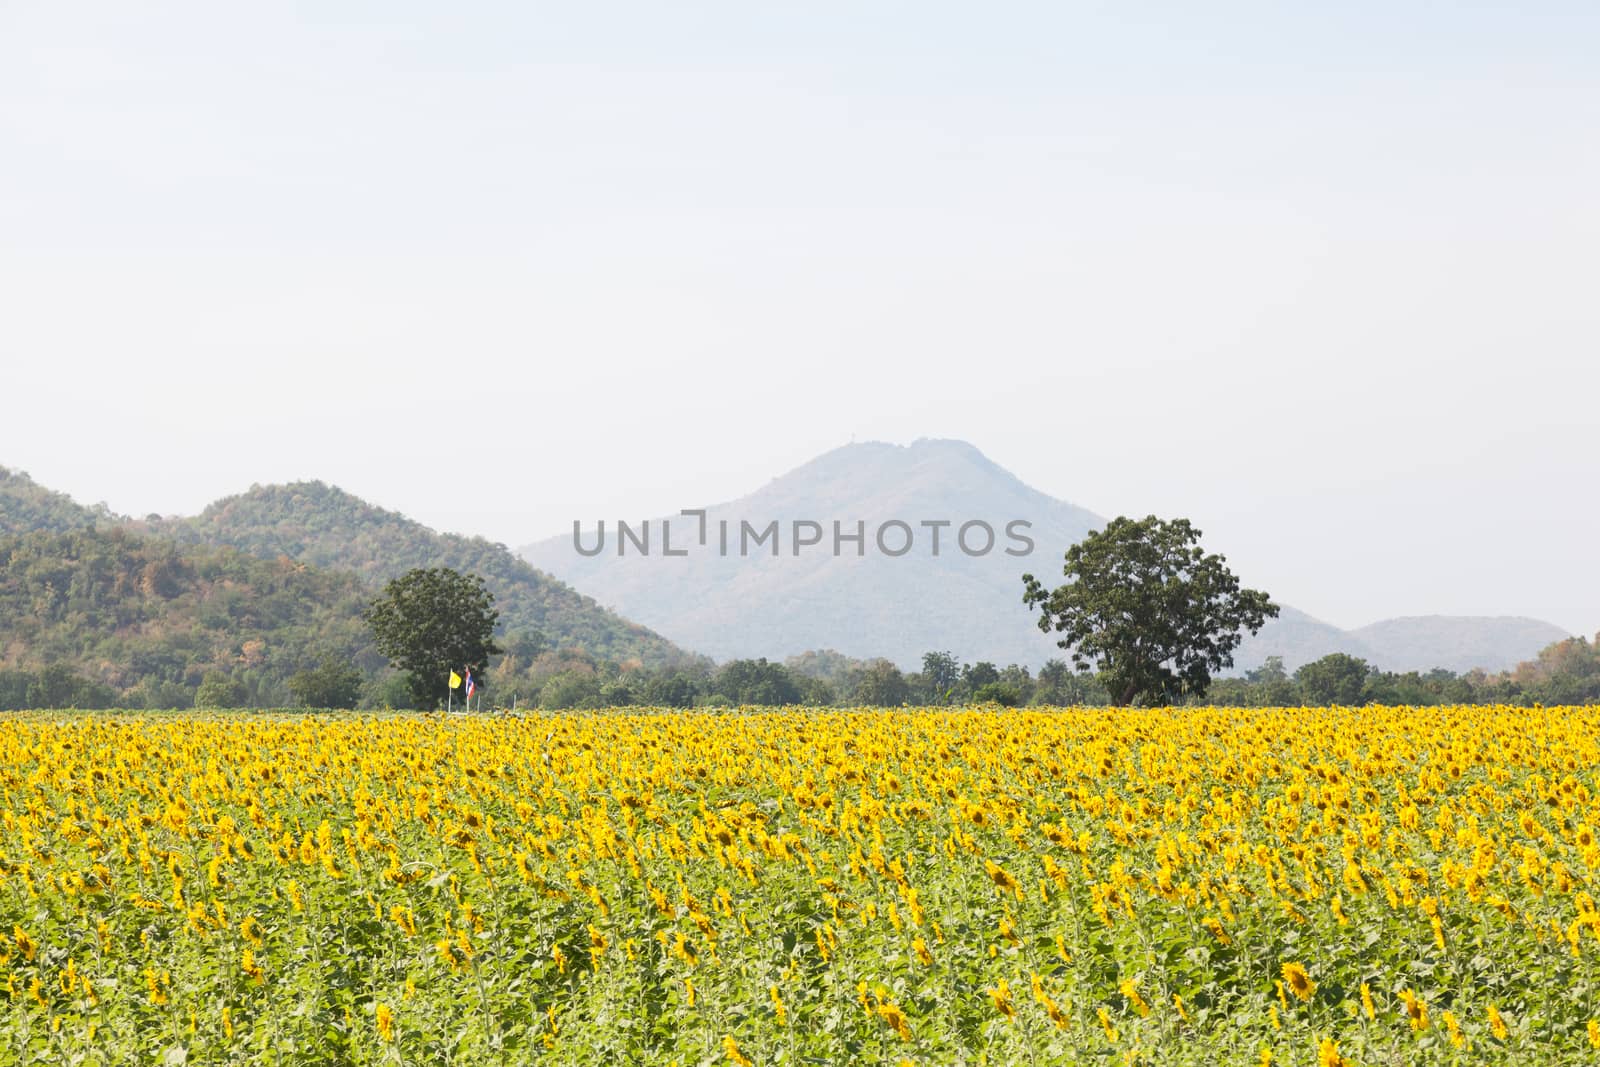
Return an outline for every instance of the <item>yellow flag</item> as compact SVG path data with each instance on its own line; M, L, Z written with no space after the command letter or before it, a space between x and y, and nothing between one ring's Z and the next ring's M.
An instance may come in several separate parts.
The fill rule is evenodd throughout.
M452 670L449 677L449 686L452 690L460 687L462 683L462 679L457 673Z

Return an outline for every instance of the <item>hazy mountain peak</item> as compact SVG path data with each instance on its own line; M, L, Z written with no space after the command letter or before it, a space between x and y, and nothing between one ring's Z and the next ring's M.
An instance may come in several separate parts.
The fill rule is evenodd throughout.
M748 495L706 509L710 529L726 523L736 540L741 522L761 527L775 520L783 526L777 556L765 549L747 555L734 540L723 556L713 535L707 548L682 559L616 554L614 548L591 558L577 553L570 536L553 538L523 550L534 564L587 589L609 605L631 604L652 627L671 626L696 649L718 657L765 655L779 658L813 648L835 646L853 656L883 656L911 664L930 648L950 648L975 656L1043 661L1049 647L1021 605L1023 562L1004 554L1006 524L1019 520L1034 539L1033 566L1050 570L1068 545L1104 522L1091 512L1033 490L964 441L926 438L904 445L871 440L840 445L781 475ZM875 531L894 520L914 531L915 547L904 557L887 558L873 543ZM994 549L977 556L961 552L956 541L961 526L970 522L985 524L996 534ZM796 553L788 524L802 520L818 523L825 533L823 545ZM835 522L848 534L865 525L868 549L858 555L848 544L835 556L831 542ZM671 522L675 547L683 545L694 524L679 516L652 519L659 540L662 520Z
M775 480L780 482L790 478L832 474L840 470L899 471L928 475L977 472L1022 483L968 442L956 439L920 438L904 445L879 441L852 442L827 451Z
M813 649L834 648L851 657L887 656L903 666L915 666L925 650L949 650L964 658L1035 664L1064 654L1021 604L1023 571L1056 578L1064 549L1106 521L1088 510L1033 489L966 441L924 437L905 445L868 440L840 445L775 478L748 495L706 509L710 528L726 522L734 535L728 556L719 552L715 535L685 558L665 559L659 553L662 518L672 523L675 548L685 545L692 521L672 516L653 518L657 555L618 554L614 540L596 556L580 555L567 535L524 547L524 557L682 644L717 657L764 656L780 659ZM1290 669L1333 651L1349 652L1388 669L1511 667L1564 633L1536 620L1389 620L1349 633L1285 605L1282 615L1239 649L1238 668L1258 666L1268 655L1281 655ZM898 558L809 548L797 554L787 539L776 556L763 549L742 555L736 540L740 523L805 520L853 529L859 520L872 529L892 518L910 524L922 535L915 551ZM1021 559L996 552L974 558L951 548L951 529L968 520L982 520L1000 528L1013 519L1026 520L1035 550ZM930 553L923 521L949 521L941 554Z

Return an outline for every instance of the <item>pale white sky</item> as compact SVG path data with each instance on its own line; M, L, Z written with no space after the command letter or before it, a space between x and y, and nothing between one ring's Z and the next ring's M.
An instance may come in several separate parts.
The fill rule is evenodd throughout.
M1457 5L807 4L312 4L2 2L0 10L0 460L81 499L135 514L189 512L252 483L318 477L436 525L518 544L601 517L641 517L735 496L847 439L965 438L1036 487L1103 513L1188 515L1253 585L1342 626L1402 613L1531 614L1585 634L1600 629L1600 496L1593 489L1599 419L1600 9L1592 4Z

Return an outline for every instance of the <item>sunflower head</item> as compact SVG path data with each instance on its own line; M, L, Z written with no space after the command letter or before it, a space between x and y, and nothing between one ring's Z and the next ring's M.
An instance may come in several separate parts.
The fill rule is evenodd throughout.
M1283 979L1292 993L1299 999L1307 1002L1314 993L1316 986L1303 966L1298 963L1287 963L1282 966Z

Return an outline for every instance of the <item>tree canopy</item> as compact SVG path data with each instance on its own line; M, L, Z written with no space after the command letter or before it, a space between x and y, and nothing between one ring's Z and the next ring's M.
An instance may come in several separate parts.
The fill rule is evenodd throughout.
M1114 702L1124 706L1139 698L1174 703L1189 695L1203 695L1216 672L1232 665L1232 655L1246 630L1253 633L1279 611L1264 592L1243 588L1220 555L1206 553L1199 547L1200 532L1186 519L1163 520L1152 515L1138 521L1121 516L1066 550L1063 572L1069 581L1051 590L1030 574L1023 575L1025 605L1040 610L1039 629L1062 634L1058 645L1069 652L1079 673L1097 669Z
M287 685L296 703L300 706L318 708L353 708L360 698L364 680L362 673L353 663L336 656L325 656L316 667L300 671L288 679Z
M408 684L419 708L429 709L446 700L450 672L486 668L489 657L502 651L492 640L498 613L492 607L494 598L480 578L442 567L414 569L389 582L365 614L378 649L408 675Z
M1333 653L1298 668L1294 676L1294 681L1307 702L1319 705L1353 705L1361 702L1370 671L1369 665L1366 660L1343 653Z
M800 690L790 672L781 664L770 663L764 658L756 660L734 660L724 665L714 678L714 691L725 696L735 703L758 705L785 705L797 703L800 698Z
M278 706L289 702L288 677L332 654L372 676L384 666L360 618L370 594L356 577L299 565L285 559L261 560L229 549L179 545L113 527L0 537L0 671L25 672L0 687L0 707L116 706L142 708L192 707L206 675L221 675L242 686L250 706ZM50 666L68 670L83 683L65 697L59 672L45 673ZM233 692L212 687L206 696Z

